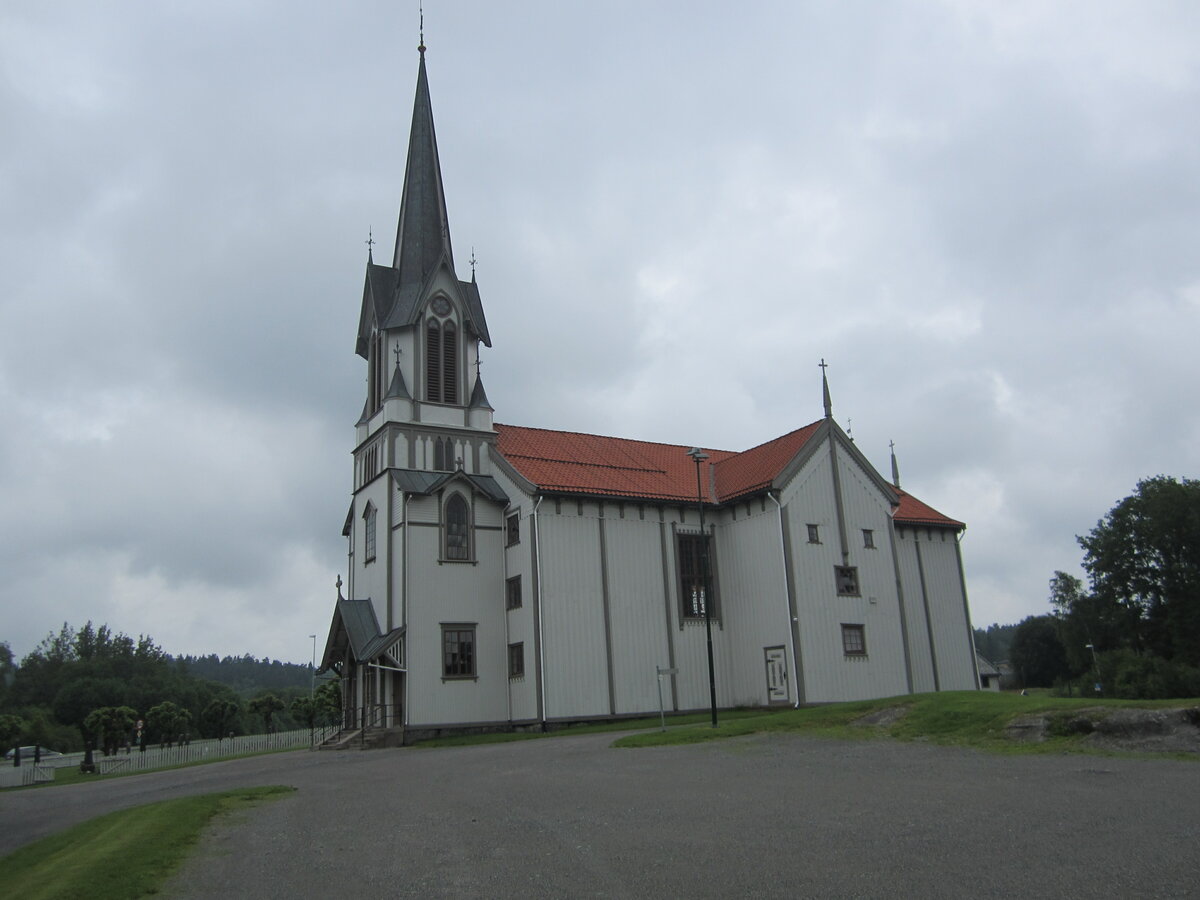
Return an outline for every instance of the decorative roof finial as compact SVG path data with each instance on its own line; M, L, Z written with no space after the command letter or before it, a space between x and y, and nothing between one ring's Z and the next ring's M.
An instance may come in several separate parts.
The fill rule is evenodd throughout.
M847 436L851 442L854 442L854 438L852 432L852 420L848 417L846 430Z
M423 58L426 48L423 37L423 4L419 4L420 24L420 39L418 49Z
M471 268L472 282L475 282L476 272L476 266L477 260L475 256L475 249L472 245L471 256L469 261Z
M399 344L398 344L393 348L393 352L395 357L395 366L398 370L400 367L400 358L402 350Z
M339 573L335 582L337 590L337 595L339 601L345 598L343 598L341 589L343 584L342 579L340 573Z
M369 235L368 240L364 243L366 243L368 247L369 261L373 261L373 244L375 243L373 240L373 231L369 226Z
M891 460L892 480L893 484L896 488L900 488L900 479L897 458L895 452L895 445L894 441L889 441L889 446L891 453Z
M822 370L823 395L824 411L825 418L832 419L832 406L826 370L828 366L822 357L819 366Z

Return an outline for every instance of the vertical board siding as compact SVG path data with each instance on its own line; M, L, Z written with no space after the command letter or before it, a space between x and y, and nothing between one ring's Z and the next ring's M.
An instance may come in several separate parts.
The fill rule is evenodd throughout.
M977 687L973 654L973 639L966 616L965 606L959 574L955 540L952 531L933 530L930 541L922 543L922 560L925 570L941 690L969 690Z
M789 518L801 645L807 701L830 702L885 696L905 689L907 678L895 574L886 535L890 523L888 499L847 453L839 453L839 472L846 529L848 556L846 563L857 568L861 596L838 596L834 579L834 567L843 563L836 521L833 481L826 446L809 460L784 491L784 501ZM843 653L841 624L864 625L867 657L848 657ZM820 525L821 544L808 544L807 523ZM875 531L876 548L863 548L862 531L865 527Z
M525 677L508 680L511 720L526 721L538 718L537 697L538 659L534 620L535 589L537 574L532 565L532 547L535 541L533 512L534 500L512 481L500 466L491 466L493 475L509 499L511 506L500 515L503 522L513 513L519 516L519 542L512 546L507 546L506 531L500 541L505 547L505 565L502 579L506 582L509 577L520 575L522 583L522 608L510 611L506 610L506 584L502 585L498 601L507 618L507 634L504 676L507 680L507 643L524 643Z
M616 713L655 712L658 708L657 666L668 667L669 654L663 608L662 556L658 522L626 518L606 518L607 564ZM664 703L670 703L669 683L664 683Z
M717 539L722 617L724 626L723 641L728 645L730 660L726 673L729 705L764 705L768 702L763 647L783 645L790 648L787 600L778 517L774 504L769 504L764 512L756 503L751 515L724 519ZM796 696L795 674L789 652L787 661L789 694L793 701Z
M574 504L564 504L564 515L546 515L541 518L542 586L542 630L545 660L545 702L547 719L608 715L607 661L601 573L599 555L599 530L593 507L581 517L574 514ZM572 515L565 514L570 507Z
M440 531L435 527L438 501L433 497L414 500L410 505L409 587L421 598L419 603L410 602L407 638L410 725L490 722L507 715L507 663L503 595L503 531L474 528L476 563L439 563ZM476 623L476 680L442 681L442 623ZM502 514L494 505L477 497L475 505L475 525L498 525Z
M901 580L906 599L906 616L913 676L913 689L915 693L931 692L935 690L932 653L929 646L928 627L913 532L911 528L896 526L896 545L900 566Z
M386 552L388 536L387 515L387 488L391 480L386 477L379 477L355 496L351 526L354 530L355 540L354 580L351 586L353 599L371 599L381 628L386 628L387 616L387 592L388 562ZM376 526L376 555L373 562L366 563L365 521L362 515L370 501L377 511Z

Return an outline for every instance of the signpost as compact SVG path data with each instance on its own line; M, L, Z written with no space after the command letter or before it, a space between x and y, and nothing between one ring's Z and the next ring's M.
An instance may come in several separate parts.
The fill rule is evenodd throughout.
M660 705L660 712L661 730L665 732L665 710L663 702L662 687L662 677L665 675L672 676L678 673L678 668L667 668L656 666L658 689L658 697Z

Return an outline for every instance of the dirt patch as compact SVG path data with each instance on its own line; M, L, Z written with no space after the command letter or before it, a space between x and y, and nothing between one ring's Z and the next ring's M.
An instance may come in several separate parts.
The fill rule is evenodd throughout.
M1200 708L1180 709L1117 709L1093 707L1066 714L1033 714L1015 718L1005 727L1006 738L1024 742L1041 742L1052 736L1066 737L1083 735L1081 745L1098 749L1155 752L1181 752L1200 753Z
M865 727L871 726L882 727L888 727L906 716L908 710L908 706L896 706L875 711L852 721L851 725Z

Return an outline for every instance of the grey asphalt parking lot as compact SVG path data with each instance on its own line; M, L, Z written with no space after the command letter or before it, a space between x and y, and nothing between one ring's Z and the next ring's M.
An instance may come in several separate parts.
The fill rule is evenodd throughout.
M788 735L760 736L702 745L635 750L611 749L611 734L457 748L278 754L75 786L6 793L0 801L0 852L106 811L187 794L260 784L293 784L297 793L217 822L164 893L181 898L366 896L461 897L1193 897L1200 895L1200 765L1182 761L1070 755L1006 757L950 748L887 741L839 742Z

